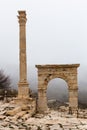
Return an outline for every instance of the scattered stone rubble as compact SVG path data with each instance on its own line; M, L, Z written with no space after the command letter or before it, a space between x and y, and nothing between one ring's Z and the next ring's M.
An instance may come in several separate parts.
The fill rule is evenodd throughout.
M19 112L14 115L10 115L10 117L8 113L9 110L18 109L18 110L20 109L18 105L17 107L17 103L16 105L11 103L6 103L0 102L0 130L87 130L87 109L81 110L80 109L78 113L79 117L80 118L76 118L71 115L70 115L65 111L64 110L64 106L59 108L61 108L61 111L59 111L49 110L48 114L37 114L39 113L35 114L35 113L31 115L30 115L29 111L25 110L26 109L21 109L21 111L17 111ZM62 109L63 107L63 111Z

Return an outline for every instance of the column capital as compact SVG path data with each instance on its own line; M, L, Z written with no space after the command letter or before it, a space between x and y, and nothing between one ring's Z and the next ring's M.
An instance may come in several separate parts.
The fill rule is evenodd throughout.
M27 20L26 15L26 11L18 11L18 15L19 13L18 17L17 15L19 22L20 25L25 25Z

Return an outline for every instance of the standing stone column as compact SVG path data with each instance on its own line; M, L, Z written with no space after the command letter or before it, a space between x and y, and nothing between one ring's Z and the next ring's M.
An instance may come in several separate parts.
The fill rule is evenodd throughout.
M26 23L27 19L26 16L26 12L24 11L18 11L19 15L18 17L19 21L19 37L20 35L19 40L19 60L20 64L19 62L20 66L19 67L20 71L19 69L20 73L18 87L18 98L29 98L29 86L28 88L29 85L27 81L27 70L26 55Z

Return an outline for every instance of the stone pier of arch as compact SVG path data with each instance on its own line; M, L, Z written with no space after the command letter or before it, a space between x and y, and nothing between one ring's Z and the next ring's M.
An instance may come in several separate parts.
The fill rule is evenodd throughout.
M64 64L62 65L36 65L36 67L38 70L38 111L39 113L43 113L47 111L48 109L47 103L47 99L46 95L48 82L53 79L55 78L59 78L63 79L67 82L68 86L69 96L69 108L70 112L73 112L71 113L77 115L78 107L78 86L77 73L77 69L79 66L79 64Z

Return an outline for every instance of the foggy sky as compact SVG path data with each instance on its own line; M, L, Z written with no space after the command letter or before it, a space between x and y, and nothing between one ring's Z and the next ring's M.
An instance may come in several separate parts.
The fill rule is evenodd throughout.
M22 1L16 0L1 0L0 3L0 68L5 68L6 70L6 66L17 65L18 67L19 61L19 26L17 17L18 13L17 11L20 10L26 10L27 16L27 22L26 27L27 25L26 32L27 36L26 42L27 40L27 62L29 67L29 65L42 64L67 64L80 63L80 70L87 66L87 62L86 58L87 52L87 0L20 0ZM86 69L87 71L86 67L84 71L87 75Z

